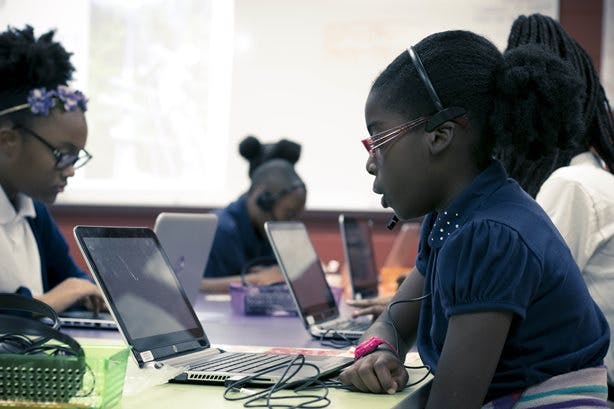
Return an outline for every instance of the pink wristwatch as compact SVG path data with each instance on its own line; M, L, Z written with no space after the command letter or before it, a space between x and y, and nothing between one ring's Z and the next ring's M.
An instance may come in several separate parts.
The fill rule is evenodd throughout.
M355 348L354 355L355 361L362 357L372 352L380 345L384 344L389 348L398 356L398 353L396 349L391 343L384 339L377 337L373 336L362 342Z

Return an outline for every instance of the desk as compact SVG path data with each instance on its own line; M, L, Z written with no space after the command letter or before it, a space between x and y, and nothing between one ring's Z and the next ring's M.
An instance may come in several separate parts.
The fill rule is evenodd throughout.
M261 350L264 346L321 348L319 341L313 339L305 329L299 317L247 317L233 314L228 300L217 301L203 297L196 303L195 308L210 341L214 345L252 345ZM174 384L164 383L150 387L132 395L123 397L121 407L126 409L139 408L232 408L236 409L244 407L241 401L226 401L223 397L224 388L220 386ZM349 408L353 409L368 408L390 408L415 391L417 387L412 387L394 395L378 395L329 389L329 397L332 403L329 408ZM90 343L117 344L123 342L118 331L98 330L83 330L69 329L65 331L85 344ZM139 369L130 357L126 382L148 375L146 370ZM411 370L410 375L410 383L419 380L424 374L424 370ZM128 383L125 390L135 390Z
M270 346L285 347L300 347L317 348L321 347L319 341L311 337L303 325L302 320L297 316L270 317L262 316L249 316L234 314L231 308L229 299L217 296L201 296L195 304L194 308L206 334L211 344L238 345ZM65 331L74 337L81 338L114 339L121 339L121 335L117 331L82 329L66 329ZM348 308L344 306L340 308L343 315L348 313Z

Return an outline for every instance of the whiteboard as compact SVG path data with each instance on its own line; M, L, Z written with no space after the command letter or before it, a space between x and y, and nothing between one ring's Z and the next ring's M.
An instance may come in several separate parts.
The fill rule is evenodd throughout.
M49 13L42 0L4 0L1 4L0 23L19 25L29 21L38 28L57 27L59 36L75 54L79 85L90 97L88 149L96 158L74 177L58 202L74 204L220 207L248 189L247 163L238 153L238 143L249 133L268 143L286 137L304 146L296 169L308 186L308 210L380 210L379 198L371 192L372 178L364 169L367 156L359 141L368 135L364 124L364 103L373 80L403 49L433 32L451 29L467 29L483 34L503 50L512 21L519 15L537 12L558 17L558 0L470 0L460 1L377 0L202 0L89 0L56 0L60 14Z

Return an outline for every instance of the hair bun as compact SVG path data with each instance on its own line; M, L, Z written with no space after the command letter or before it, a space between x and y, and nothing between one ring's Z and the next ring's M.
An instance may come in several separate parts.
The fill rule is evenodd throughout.
M22 30L10 27L5 31L0 33L0 90L5 92L20 89L29 89L41 87L55 87L59 85L67 85L72 78L74 68L70 61L71 53L67 52L61 44L53 39L56 32L52 30L35 38L34 29L27 24Z
M301 149L301 145L295 142L286 139L282 139L275 143L262 144L255 136L248 135L239 143L239 152L249 163L249 176L251 177L255 169L262 164L273 159L283 159L293 165L297 162L300 157Z
M538 46L524 45L513 49L505 53L503 62L496 79L497 95L494 108L493 127L500 146L514 146L517 151L532 160L547 155L556 149L566 150L571 149L567 135L583 132L582 117L582 105L584 96L582 83L571 66L557 56Z
M239 147L239 152L241 156L248 160L248 161L256 157L262 153L262 146L258 139L253 136L249 135L240 142Z

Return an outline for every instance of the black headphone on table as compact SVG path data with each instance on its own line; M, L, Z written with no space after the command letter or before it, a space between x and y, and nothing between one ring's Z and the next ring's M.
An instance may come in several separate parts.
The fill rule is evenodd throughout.
M305 184L298 182L288 187L283 189L276 193L271 192L266 190L262 192L257 196L255 201L259 208L266 212L271 212L278 200L290 193L301 188L305 188Z
M0 388L0 400L16 401L57 402L67 402L74 396L87 396L93 392L95 384L94 375L92 370L91 387L85 394L77 395L84 385L84 374L89 367L86 363L84 351L75 339L59 331L60 322L56 313L50 306L38 300L15 294L0 294L0 368L0 383L10 387ZM48 321L50 325L45 324L43 320ZM9 315L9 310L15 314Z
M51 352L52 355L65 355L83 358L84 353L78 342L68 335L59 332L60 322L56 312L48 305L38 300L15 294L0 294L0 354L14 354L31 355ZM52 340L58 341L62 345L43 345ZM6 311L13 311L22 315L7 315ZM36 317L49 321L48 325Z

